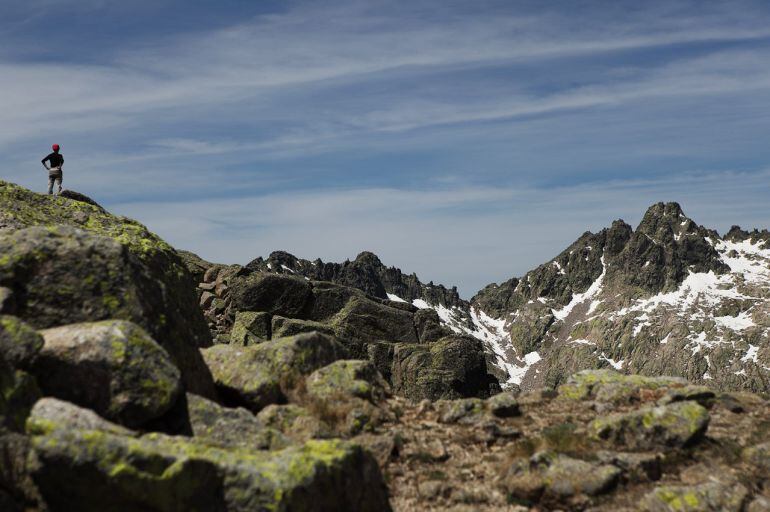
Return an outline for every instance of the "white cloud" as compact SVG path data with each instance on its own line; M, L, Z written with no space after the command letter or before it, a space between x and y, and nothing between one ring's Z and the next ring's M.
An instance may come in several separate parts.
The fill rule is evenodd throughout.
M621 216L634 226L649 205L660 200L678 200L695 221L724 231L734 222L750 227L767 224L770 214L765 198L770 190L770 172L746 173L722 172L718 173L695 173L658 180L628 180L553 189L528 189L457 187L429 190L363 189L311 191L229 199L198 200L187 202L129 203L112 205L115 211L138 218L178 247L190 249L214 261L242 264L276 250L287 250L301 257L338 261L354 258L361 250L373 250L387 265L399 266L405 272L416 272L422 279L458 286L466 298L486 284L519 275L556 255L586 230L599 230ZM725 194L744 197L740 207L719 200Z

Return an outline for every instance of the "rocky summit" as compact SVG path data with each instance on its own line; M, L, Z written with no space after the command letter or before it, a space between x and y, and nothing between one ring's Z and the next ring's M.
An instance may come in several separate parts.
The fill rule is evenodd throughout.
M674 203L653 205L635 231L620 220L598 234L586 233L559 256L522 277L487 287L467 302L452 288L423 282L366 253L341 264L302 260L282 251L242 266L216 264L172 247L136 221L112 215L89 197L71 191L52 198L0 181L0 511L522 511L529 510L770 511L770 404L767 400L767 311L768 233L734 228L724 236L695 224Z

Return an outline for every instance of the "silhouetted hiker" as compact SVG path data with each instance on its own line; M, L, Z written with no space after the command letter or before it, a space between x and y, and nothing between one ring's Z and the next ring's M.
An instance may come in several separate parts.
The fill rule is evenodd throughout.
M54 183L57 182L58 188L56 195L60 194L62 190L63 175L62 168L64 161L63 157L59 152L60 148L58 144L52 145L53 152L47 156L42 161L43 166L49 171L48 193L49 195L53 193ZM45 163L49 162L50 166Z

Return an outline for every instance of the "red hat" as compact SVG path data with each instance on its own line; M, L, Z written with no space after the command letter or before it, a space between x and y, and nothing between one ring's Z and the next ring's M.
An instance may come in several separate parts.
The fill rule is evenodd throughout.
M53 144L52 147L52 148L54 151L58 151L60 148L61 147L57 144Z

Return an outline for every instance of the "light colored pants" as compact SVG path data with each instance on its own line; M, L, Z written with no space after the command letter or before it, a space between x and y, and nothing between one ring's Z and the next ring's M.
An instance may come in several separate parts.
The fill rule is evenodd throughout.
M62 190L63 173L61 168L52 168L49 172L48 191L48 195L53 194L53 190L55 182L58 187L56 195L58 195Z

